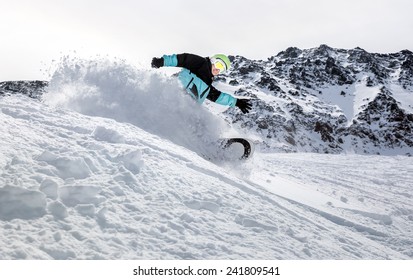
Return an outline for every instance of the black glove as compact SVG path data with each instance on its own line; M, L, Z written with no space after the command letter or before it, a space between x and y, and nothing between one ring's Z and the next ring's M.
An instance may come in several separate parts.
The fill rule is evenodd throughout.
M163 66L164 66L164 58L158 58L154 57L152 60L151 64L152 68L159 68Z
M237 99L235 106L239 108L244 114L249 112L252 107L251 104L248 99Z

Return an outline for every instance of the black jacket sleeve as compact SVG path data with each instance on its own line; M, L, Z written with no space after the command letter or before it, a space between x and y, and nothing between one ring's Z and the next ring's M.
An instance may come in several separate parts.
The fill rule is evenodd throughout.
M191 71L192 72L196 73L203 67L206 62L206 58L197 55L185 53L181 54L177 54L178 63L177 67L182 67L187 69Z
M221 91L220 91L214 87L212 85L210 88L210 92L207 97L207 99L213 102L215 102L221 94Z

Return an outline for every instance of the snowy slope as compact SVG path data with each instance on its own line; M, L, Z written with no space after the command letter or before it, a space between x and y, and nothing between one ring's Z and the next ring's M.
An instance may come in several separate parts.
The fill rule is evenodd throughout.
M254 159L243 163L211 163L201 156L206 139L220 135L227 127L206 110L200 110L184 95L172 99L166 94L180 94L171 90L171 81L152 71L132 68L124 63L103 61L88 62L75 60L78 67L61 67L52 80L50 89L41 102L21 95L0 97L0 114L3 124L0 128L0 235L0 259L411 259L413 255L413 213L412 200L413 158L401 156L387 157L382 156L255 153ZM180 109L169 106L173 101Z

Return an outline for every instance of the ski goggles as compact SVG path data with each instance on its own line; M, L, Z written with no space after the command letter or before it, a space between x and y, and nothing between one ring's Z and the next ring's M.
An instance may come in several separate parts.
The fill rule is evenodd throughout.
M211 61L211 62L215 67L215 68L219 70L221 74L227 70L226 67L225 63L221 60L216 58L212 58Z

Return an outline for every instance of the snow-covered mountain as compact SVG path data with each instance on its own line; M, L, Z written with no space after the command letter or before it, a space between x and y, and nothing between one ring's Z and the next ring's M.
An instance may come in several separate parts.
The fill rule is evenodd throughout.
M306 93L278 95L263 86L253 88L249 81L259 77L260 71L241 80L241 73L230 72L230 82L240 93L255 94L263 99L254 101L255 107L244 128L237 127L245 116L230 110L215 116L213 104L208 104L207 108L195 105L192 99L180 90L175 79L151 69L139 69L122 61L103 58L88 60L63 57L49 82L9 82L0 84L0 203L0 259L411 259L413 255L413 210L412 205L413 157L398 155L388 156L351 154L273 153L278 149L298 147L272 138L263 137L265 122L253 118L261 111L263 115L273 112L273 119L286 112L270 109L277 103L282 110L288 107L288 100L301 100L303 120L309 120L311 106L315 107L316 101L304 107L305 99L316 100L314 95ZM210 141L223 135L235 133L237 129L244 129L244 134L260 143L252 159L244 162L208 161L201 155L215 147ZM300 119L289 111L290 118L281 128L292 135L314 136L311 141L323 146L320 133L307 130L304 122L289 132L286 125ZM251 62L236 56L234 63L255 63L262 66L271 62ZM337 108L332 105L319 105L321 109ZM396 103L406 113L410 108Z
M235 110L226 114L228 119L249 131L255 130L267 150L304 151L328 153L352 152L374 154L411 154L413 147L413 53L407 50L392 54L371 54L360 48L348 50L331 48L324 44L317 48L302 50L295 48L290 48L264 61L253 61L240 56L232 57L234 66L229 76L223 79L236 87L236 94L255 98L255 108L251 114L243 115Z

